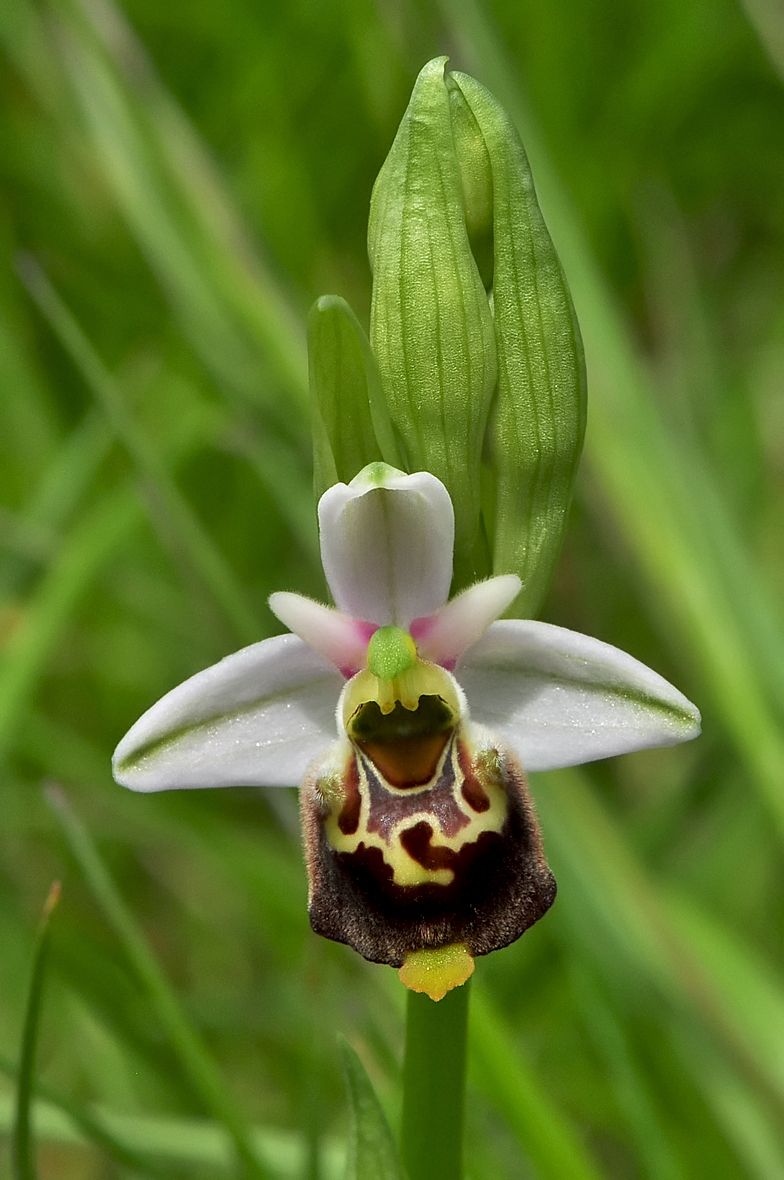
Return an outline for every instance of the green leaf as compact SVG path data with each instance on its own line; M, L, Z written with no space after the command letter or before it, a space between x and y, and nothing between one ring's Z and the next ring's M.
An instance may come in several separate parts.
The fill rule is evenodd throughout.
M493 281L493 188L491 164L486 145L478 123L453 76L448 72L445 79L449 98L450 114L463 200L463 206L469 243L485 288L490 291Z
M45 975L49 946L50 917L60 898L60 884L56 881L52 886L45 905L36 944L24 1023L20 1064L17 1087L17 1108L12 1140L13 1180L36 1180L37 1174L34 1151L30 1128L30 1107L34 1084L35 1060Z
M342 1036L338 1041L349 1104L350 1126L346 1164L345 1180L405 1180L397 1149L383 1110L360 1058Z
M540 610L560 553L585 427L586 379L580 333L562 268L538 205L527 157L511 120L496 99L480 84L461 72L451 75L461 90L484 138L492 171L494 264L493 269L493 307L498 355L498 388L488 429L487 458L495 479L494 500L493 574L516 573L524 585L513 612L533 616Z
M444 77L445 57L423 67L392 147L376 182L371 203L368 246L373 276L371 337L393 423L401 435L412 470L430 470L449 490L455 510L455 590L490 571L480 527L480 466L485 429L497 372L494 330L488 299L470 246L461 178L451 121L449 93Z

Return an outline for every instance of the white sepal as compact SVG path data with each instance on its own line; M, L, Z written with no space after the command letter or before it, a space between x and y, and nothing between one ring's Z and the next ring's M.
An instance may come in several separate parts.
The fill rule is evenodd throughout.
M445 486L427 471L406 475L380 462L366 468L349 484L335 484L321 498L318 509L323 567L336 605L344 614L382 626L393 623L407 630L413 619L433 614L446 602L451 584L455 514Z
M478 641L488 628L508 607L520 591L522 581L515 575L501 575L473 585L458 595L429 618L416 620L410 630L422 658L452 668L456 660L472 645Z
M114 777L120 783L137 791L226 786L298 786L309 763L336 739L335 708L345 680L332 665L293 634L268 639L238 651L179 685L150 708L122 739L113 757Z
M678 690L649 668L613 646L566 629L531 620L506 620L494 623L459 663L456 674L464 689L474 720L495 732L514 749L526 771L540 771L574 765L645 748L675 744L696 737L700 731L700 713Z

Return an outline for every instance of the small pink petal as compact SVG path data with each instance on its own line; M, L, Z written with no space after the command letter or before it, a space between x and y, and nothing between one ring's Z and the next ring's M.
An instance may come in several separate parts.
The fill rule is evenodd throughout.
M356 619L298 594L287 592L276 592L270 596L269 603L271 609L279 620L313 649L334 664L347 679L365 666L367 647L370 638L377 628L375 624Z
M471 586L431 616L415 620L410 629L420 655L451 670L462 653L481 638L487 629L509 606L521 589L520 579L515 575L502 575Z

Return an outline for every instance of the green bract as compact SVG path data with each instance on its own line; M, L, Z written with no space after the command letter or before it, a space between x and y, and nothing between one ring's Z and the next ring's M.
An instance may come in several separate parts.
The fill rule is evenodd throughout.
M421 72L391 150L377 180L371 203L368 244L374 278L370 337L382 376L392 419L403 438L412 469L429 470L445 483L455 508L456 577L462 585L490 572L490 556L480 529L480 464L488 415L497 379L496 345L490 305L470 245L443 58L430 62Z
M445 73L446 57L424 66L372 196L368 240L373 279L370 343L347 303L332 296L318 301L311 315L309 334L316 490L319 495L336 481L349 482L361 468L380 459L397 468L434 473L448 489L455 516L454 591L490 574L516 573L523 586L510 614L535 615L541 607L560 550L585 426L585 373L579 332L562 270L538 206L527 158L513 125L491 94L467 75Z
M492 572L518 574L524 588L516 604L519 614L534 615L542 605L560 550L585 428L586 381L581 338L568 288L553 244L538 205L528 162L517 132L502 107L486 89L466 74L453 74L479 126L490 158L492 174L494 259L492 297L498 360L498 384L487 435L486 457L494 503Z

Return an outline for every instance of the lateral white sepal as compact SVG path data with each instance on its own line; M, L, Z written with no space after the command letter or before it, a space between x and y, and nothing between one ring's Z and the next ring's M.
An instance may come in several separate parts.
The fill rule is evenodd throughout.
M120 783L137 791L226 786L298 786L309 763L336 738L335 709L345 680L331 664L294 635L287 635L268 639L238 651L180 684L149 709L122 739L113 757L114 778Z
M563 628L532 620L506 620L494 623L458 664L456 674L468 698L474 720L495 732L514 749L527 772L555 769L651 747L672 745L696 737L700 731L700 714L694 705L662 677L623 651L600 641Z

